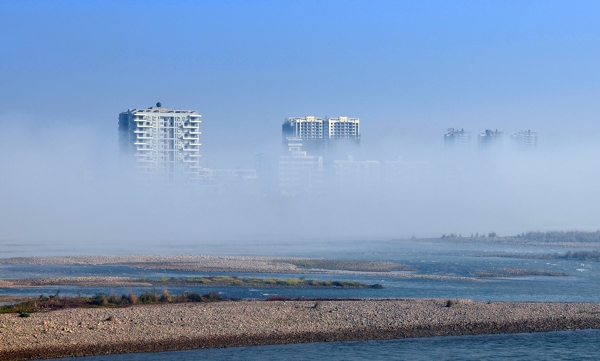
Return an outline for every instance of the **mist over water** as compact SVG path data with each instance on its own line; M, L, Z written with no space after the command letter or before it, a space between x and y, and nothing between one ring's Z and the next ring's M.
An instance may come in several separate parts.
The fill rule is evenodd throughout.
M538 149L517 149L506 139L496 147L482 149L475 140L465 149L444 148L441 129L435 140L417 139L409 146L398 145L379 149L366 140L355 160L395 161L399 155L408 166L415 165L414 170L392 182L355 185L327 181L321 193L288 197L278 194L275 189L268 193L244 191L244 184L235 184L214 195L202 188L176 187L140 182L134 171L123 166L116 151L116 133L103 134L90 126L66 124L38 125L14 122L19 119L1 115L0 123L7 131L0 133L0 200L0 230L2 242L30 244L88 245L94 250L105 244L109 249L125 243L144 252L157 245L208 244L222 242L298 242L304 240L345 240L437 237L449 233L463 234L495 232L501 235L510 235L532 230L596 230L600 196L595 190L600 170L597 145L586 141L555 145L548 144L542 133ZM208 148L203 161L228 164ZM261 149L244 144L237 144L246 153L258 154ZM276 161L280 151L274 146L269 156ZM368 119L363 120L364 128L376 133ZM210 134L204 133L203 144L210 144L213 140ZM281 120L273 118L272 127L278 127ZM241 168L253 169L251 160Z

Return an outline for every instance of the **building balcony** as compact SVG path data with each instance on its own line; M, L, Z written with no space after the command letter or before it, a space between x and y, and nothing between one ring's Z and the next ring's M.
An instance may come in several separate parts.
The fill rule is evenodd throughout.
M199 152L199 149L197 148L185 148L185 146L182 150L182 151L187 152Z
M189 134L193 134L198 135L203 134L199 131L190 131Z
M183 136L183 140L199 140L199 137L192 137L185 135Z
M153 139L153 137L151 136L138 135L137 138L138 140L147 139Z

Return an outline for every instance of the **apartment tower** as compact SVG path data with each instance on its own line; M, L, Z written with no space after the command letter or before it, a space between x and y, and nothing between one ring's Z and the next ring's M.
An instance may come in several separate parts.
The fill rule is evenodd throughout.
M133 160L139 173L160 177L171 183L193 183L203 179L203 173L200 164L200 130L201 116L194 110L177 110L169 109L157 103L155 107L144 109L130 109L119 114L119 145L121 153L125 154Z
M320 118L312 116L304 117L291 117L286 119L282 126L282 137L284 149L288 149L292 144L296 145L301 143L301 149L311 153L320 153L333 151L340 146L347 145L355 147L360 147L360 119L343 116L333 118L331 117Z

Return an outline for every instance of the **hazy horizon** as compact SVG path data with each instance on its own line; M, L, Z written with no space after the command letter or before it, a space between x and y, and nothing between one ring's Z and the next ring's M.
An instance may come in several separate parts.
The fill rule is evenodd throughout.
M131 243L138 246L165 244L186 245L246 239L260 241L387 239L495 232L502 236L537 230L599 230L600 196L595 188L600 178L599 110L600 4L585 1L481 2L474 1L370 2L185 2L103 2L99 3L15 1L4 4L0 19L0 100L0 241L68 245ZM311 115L360 117L362 138L360 159L386 161L401 157L407 162L426 162L429 170L402 187L308 199L279 197L223 196L215 197L189 196L189 192L141 186L118 168L117 115L126 109L151 107L158 101L168 108L197 110L202 116L201 135L203 165L214 168L254 168L255 154L278 155L281 149L281 125L286 117ZM470 130L473 144L467 154L455 155L444 148L443 135L449 127ZM540 134L538 148L531 152L516 152L508 140L513 133L530 129ZM504 131L504 146L487 152L478 151L476 135L490 128Z

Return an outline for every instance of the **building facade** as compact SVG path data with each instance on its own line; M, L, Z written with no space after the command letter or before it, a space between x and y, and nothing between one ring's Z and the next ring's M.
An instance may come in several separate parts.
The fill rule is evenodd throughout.
M302 142L302 150L314 153L318 153L332 151L341 144L346 144L357 147L360 146L360 119L343 116L332 118L330 117L320 118L312 116L294 117L287 118L282 126L282 135L283 145L285 149L289 148L292 143Z
M196 110L175 110L162 107L161 103L157 103L157 106L144 109L130 109L119 114L119 144L121 153L132 159L139 173L160 177L172 183L177 182L194 183L205 179L205 173L200 164L200 129L201 117Z

